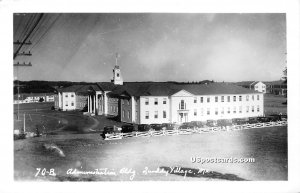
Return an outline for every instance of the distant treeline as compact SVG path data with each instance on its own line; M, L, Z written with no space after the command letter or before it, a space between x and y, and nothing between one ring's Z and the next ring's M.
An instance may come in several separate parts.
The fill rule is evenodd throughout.
M70 86L75 85L80 85L93 84L95 83L87 82L80 82L60 81L40 81L36 80L28 81L21 81L15 80L14 83L14 94L18 94L18 90L17 89L19 84L19 93L54 93L55 92L57 88L61 88ZM204 80L202 81L195 81L183 82L169 81L167 82L171 82L179 84L207 84L215 82L212 80Z
M86 84L90 84L92 83L83 82L79 82L61 81L39 81L35 80L31 81L21 81L15 80L14 83L14 94L17 94L18 92L17 87L18 89L18 84L19 86L19 93L53 93L55 92L56 88L68 87L69 86L81 84L81 85Z

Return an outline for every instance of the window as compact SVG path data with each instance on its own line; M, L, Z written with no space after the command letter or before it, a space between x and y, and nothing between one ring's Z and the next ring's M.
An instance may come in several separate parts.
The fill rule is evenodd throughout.
M228 107L227 113L230 114L230 107Z
M166 111L163 111L163 118L166 118Z
M65 96L67 99L68 95L68 94L66 94Z
M252 100L254 101L254 97L255 98L253 94L252 96Z
M221 96L221 102L224 102L224 96Z
M71 94L71 97L74 97L74 94Z
M130 119L130 111L128 109L128 119Z
M239 96L239 101L242 101L242 96Z
M242 106L239 106L239 113L242 113Z
M71 106L74 106L74 102L71 102Z
M122 105L124 105L124 99L122 99Z
M203 97L200 97L200 102L203 103Z
M123 119L125 116L125 111L123 110L122 115Z
M163 104L166 104L167 100L166 98L163 98Z
M145 119L149 119L149 111L146 111L145 114Z
M257 105L257 112L261 111L260 110L259 105Z
M68 102L67 100L65 106L68 106Z
M215 115L218 115L218 108L215 108Z
M197 109L194 109L194 116L197 116Z
M154 118L158 118L158 111L155 111L154 116Z
M246 109L246 113L250 112L249 111L249 106L247 106Z
M215 102L218 102L218 97L216 95L215 100Z
M113 110L114 110L115 113L116 111L116 107L115 106Z
M145 98L145 105L149 105L149 98Z
M119 77L119 73L117 73L117 77Z
M252 112L254 112L254 106L252 106Z
M233 112L235 115L236 111L236 107L233 108Z
M257 95L257 100L259 100L259 95Z
M181 100L180 105L180 109L185 109L185 105L184 100Z
M207 108L207 115L210 115L210 110L211 109Z
M154 105L158 105L158 98L155 98L154 103Z
M224 107L222 107L221 114L224 114Z
M194 103L197 103L197 97L194 97Z
M249 101L249 95L246 95L246 101Z
M227 96L227 102L230 102L230 96Z
M207 103L211 102L210 101L210 97L207 97Z
M233 96L233 101L236 102L236 96Z

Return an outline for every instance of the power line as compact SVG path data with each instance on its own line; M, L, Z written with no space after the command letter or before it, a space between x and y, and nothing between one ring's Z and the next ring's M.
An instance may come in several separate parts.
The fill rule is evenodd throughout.
M26 42L29 37L38 24L41 20L43 16L43 14L42 12L34 24L32 28L26 36L22 42ZM23 45L22 43L20 46L14 54L13 59L15 59Z
M49 22L50 18L49 16L48 18L46 14L42 19L41 21L36 28L36 30L34 30L30 38L31 42L34 42L38 39L36 35L39 34L41 30L40 29L44 28L44 26L47 26L45 25L43 26L43 22L44 23L47 24ZM39 33L37 33L38 31Z
M40 37L31 48L30 51L37 45L38 45L38 44L49 31L57 21L61 15L60 13L55 19L44 32Z

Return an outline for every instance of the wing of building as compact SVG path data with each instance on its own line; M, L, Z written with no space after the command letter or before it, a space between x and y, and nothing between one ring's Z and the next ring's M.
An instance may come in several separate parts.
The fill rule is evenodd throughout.
M117 65L113 71L113 80L110 82L101 82L90 85L76 85L59 90L55 102L56 107L62 110L86 109L91 115L103 115L116 116L120 121L130 123L142 124L165 123L180 123L194 121L198 121L239 118L262 116L264 111L264 96L262 92L241 87L237 85L226 83L192 84L185 84L173 82L123 82L120 69Z

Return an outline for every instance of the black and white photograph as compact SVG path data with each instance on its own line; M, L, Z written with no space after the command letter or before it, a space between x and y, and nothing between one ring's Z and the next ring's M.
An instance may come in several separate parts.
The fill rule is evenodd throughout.
M6 103L10 103L11 111L6 115L12 121L8 137L12 144L12 183L33 183L64 182L99 183L120 182L124 183L147 182L161 183L174 182L188 183L193 180L199 186L208 181L216 183L225 182L277 182L288 183L291 179L291 160L295 158L290 150L296 136L289 133L297 128L291 121L297 116L296 105L289 101L300 82L293 81L298 74L291 65L300 65L289 60L290 49L288 28L291 18L287 12L271 11L260 12L233 11L229 12L147 11L99 11L95 12L67 11L48 11L32 9L25 11L19 10L11 12L11 51L10 61L11 74L6 75L11 82L7 81L8 87L12 93Z

